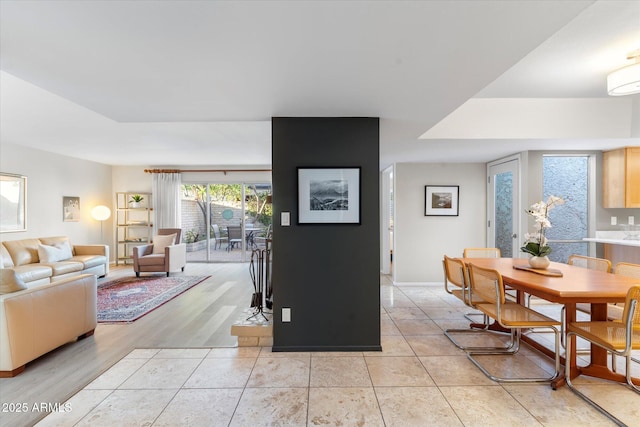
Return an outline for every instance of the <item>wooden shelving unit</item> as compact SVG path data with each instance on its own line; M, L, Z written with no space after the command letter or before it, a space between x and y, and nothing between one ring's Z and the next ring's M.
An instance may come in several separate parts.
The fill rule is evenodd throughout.
M116 231L116 265L131 263L133 247L151 242L153 226L153 220L151 204L151 193L133 192L116 192L116 219L115 223ZM139 205L131 204L130 201L133 195L139 195L144 198Z

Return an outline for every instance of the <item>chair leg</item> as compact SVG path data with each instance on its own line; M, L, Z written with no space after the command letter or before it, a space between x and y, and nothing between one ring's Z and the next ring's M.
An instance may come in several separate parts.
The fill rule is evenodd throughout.
M136 277L140 277L140 272L135 272L136 276Z
M516 378L498 377L492 374L476 359L472 356L489 355L508 355L517 353L519 349L520 343L521 329L517 328L512 330L512 341L514 341L514 350L510 351L467 351L467 358L489 378L494 381L499 382L514 383L537 382L550 382L557 378L560 374L560 358L559 351L560 345L559 343L560 339L558 329L552 328L555 335L555 371L551 377L532 377Z
M475 328L463 329L448 329L444 331L444 335L457 347L465 351L476 351L485 354L494 352L498 354L512 354L518 351L519 344L516 344L512 330L510 343L503 347L484 347L464 346L455 340L452 335L458 333L463 334L487 333L504 335L505 332L489 330L489 318L484 314L484 323L486 327L482 329Z
M571 356L571 341L570 336L575 334L571 332L567 333L566 346L566 357L567 361L565 364L565 381L567 385L574 393L601 413L617 425L623 427L627 427L627 425L607 411L576 388L571 381L571 370L570 363L568 362ZM628 358L626 362L629 362ZM628 376L630 373L628 370Z
M170 276L170 272L167 272L166 275L168 278Z

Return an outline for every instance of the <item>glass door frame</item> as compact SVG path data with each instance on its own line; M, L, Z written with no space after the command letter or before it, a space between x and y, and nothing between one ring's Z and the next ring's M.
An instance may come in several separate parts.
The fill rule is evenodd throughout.
M521 158L520 154L514 155L487 163L487 247L496 247L495 228L495 176L499 173L512 171L513 181L512 218L513 218L512 231L512 257L516 258L520 255L521 227L522 197L522 181Z

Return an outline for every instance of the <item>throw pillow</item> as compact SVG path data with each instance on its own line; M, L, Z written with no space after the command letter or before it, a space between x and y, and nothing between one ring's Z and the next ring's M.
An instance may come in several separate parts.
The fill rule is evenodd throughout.
M174 244L176 236L176 234L169 235L158 235L154 236L153 241L153 254L164 254L166 247Z
M38 245L38 254L41 263L50 263L67 260L72 257L71 249L69 243L66 241L58 244L54 246L45 245L41 244Z
M0 269L0 294L5 294L15 292L21 290L27 289L23 280L17 275L13 269L6 269L2 268L4 269Z

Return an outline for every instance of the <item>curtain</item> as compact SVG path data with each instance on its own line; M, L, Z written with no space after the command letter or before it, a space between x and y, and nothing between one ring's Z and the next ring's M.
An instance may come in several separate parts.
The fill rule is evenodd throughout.
M152 176L153 209L155 218L154 227L156 231L160 228L181 228L181 173L154 173Z

